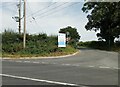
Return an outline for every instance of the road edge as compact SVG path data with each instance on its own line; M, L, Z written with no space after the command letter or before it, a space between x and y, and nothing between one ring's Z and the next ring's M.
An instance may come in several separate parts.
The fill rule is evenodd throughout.
M4 57L0 58L1 59L49 59L58 58L62 58L74 56L78 54L79 52L80 54L80 50L78 50L78 51L72 54L64 55L60 56L56 56L44 57L22 57L16 58Z

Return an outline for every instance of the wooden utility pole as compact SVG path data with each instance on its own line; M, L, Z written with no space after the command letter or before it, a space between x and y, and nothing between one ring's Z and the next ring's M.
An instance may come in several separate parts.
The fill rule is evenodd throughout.
M21 34L21 0L19 0L18 9L19 7L19 34Z
M26 46L26 0L24 0L24 25L23 38L23 48L27 47Z

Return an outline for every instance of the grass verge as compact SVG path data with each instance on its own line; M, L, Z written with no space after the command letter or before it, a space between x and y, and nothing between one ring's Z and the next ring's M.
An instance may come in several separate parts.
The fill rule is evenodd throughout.
M70 46L69 46L65 48L58 48L61 49L61 52L56 52L46 53L47 52L36 54L32 53L34 54L30 54L24 53L25 54L20 53L16 53L12 54L8 53L2 53L2 57L5 58L3 57L15 58L28 57L39 57L37 58L42 57L47 57L58 56L62 56L72 54L78 51L78 50Z

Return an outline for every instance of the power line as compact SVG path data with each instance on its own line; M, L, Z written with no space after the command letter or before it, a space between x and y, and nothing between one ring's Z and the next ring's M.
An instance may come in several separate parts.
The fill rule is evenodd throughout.
M49 9L49 11L46 11L38 15L39 16L43 15L52 11L58 8L63 6L68 3L70 2L66 2L64 3L59 5L53 8ZM31 15L33 16L35 14L32 14L28 16L27 17L27 18L31 16ZM36 17L38 16L34 16L34 18ZM52 3L52 5L53 5L53 4Z
M60 7L68 3L69 2L66 2L62 4L51 9L48 10L50 11L46 11L38 15L39 16L40 16L47 13ZM35 17L36 17L36 16L35 15Z
M11 6L16 6L18 4L16 3L9 3L7 4L1 4L0 7L2 7L2 9L6 9L15 13L16 13L18 12L14 10L9 8Z
M0 7L4 8L2 7L7 7L12 6L17 4L15 3L10 3L6 4L0 4Z
M70 5L65 7L51 12L51 13L41 16L39 17L42 18L48 16L51 16L53 14L63 10L66 8L67 8L80 3L81 2L77 2L75 3L74 3ZM50 14L51 15L49 15L49 14Z
M27 3L27 4L29 8L31 13L33 13L30 6L28 2ZM31 16L31 15L34 16L32 14L28 15Z
M62 4L53 8L49 9L49 11L46 11L38 15L39 16L43 15L43 14L47 13L52 10L56 10L55 9L64 5L68 3L69 2L66 2ZM35 14L31 14L33 15ZM28 16L27 15L27 17L28 17ZM34 17L35 17L36 16L34 16Z
M38 24L36 20L32 14L31 15L32 19L34 20L36 25L37 25L38 29L40 27L42 29ZM31 13L33 13L29 4L30 3L27 3Z
M52 6L58 2L55 2L51 4L46 7L39 10L31 14L32 15L38 14L40 12ZM27 17L31 17L29 16L31 15L27 16Z

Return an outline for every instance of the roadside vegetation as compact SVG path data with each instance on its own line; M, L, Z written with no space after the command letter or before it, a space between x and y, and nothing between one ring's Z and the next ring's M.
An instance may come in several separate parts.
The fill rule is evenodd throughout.
M90 48L103 50L110 51L120 52L120 42L118 41L117 41L112 45L107 44L105 41L88 41L86 42L80 42L78 43L78 47L85 47Z
M120 38L120 10L119 11L120 7L120 1L116 2L98 2L101 0L95 0L95 2L85 2L82 8L82 11L87 14L87 17L88 21L85 26L86 30L93 31L97 32L97 36L99 41L83 42L81 42L77 45L82 46L93 48L104 50L116 51L119 52L120 50L120 42L114 42L115 40L115 38Z
M115 38L119 38L120 34L120 9L119 11L120 7L120 1L118 2L99 2L95 1L97 2L86 2L83 6L82 11L85 13L87 13L87 17L88 21L86 25L85 26L86 30L90 30L90 31L92 30L96 32L99 31L97 34L97 36L99 39L99 40L103 41L101 40L105 40L106 43L111 45L112 47L114 44L114 42Z
M26 47L27 48L23 49L23 34L19 34L11 30L5 30L2 34L2 56L5 57L32 57L47 56L57 56L69 54L73 53L77 51L74 47L73 44L68 45L66 48L58 48L57 38L58 37L54 35L48 36L46 35L48 34L42 33L41 33L37 35L33 35L27 34L26 37Z

